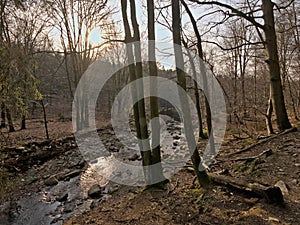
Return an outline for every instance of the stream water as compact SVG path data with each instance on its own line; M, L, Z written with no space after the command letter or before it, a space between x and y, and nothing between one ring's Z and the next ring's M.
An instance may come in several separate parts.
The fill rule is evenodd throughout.
M56 185L52 187L45 187L37 193L27 196L25 196L13 204L8 220L5 224L20 225L49 225L47 224L61 225L64 221L73 216L90 210L92 204L102 201L100 199L90 199L87 195L88 189L91 185L96 183L104 187L108 182L103 178L99 179L99 176L93 172L89 167L81 175L70 179L69 181L61 181ZM110 197L108 194L103 194L102 199Z
M43 188L37 192L26 195L15 202L11 202L0 205L0 225L48 225L52 224L57 225L61 225L65 221L75 215L79 215L91 209L96 204L111 197L110 193L115 192L112 190L118 188L118 185L110 183L107 179L101 176L90 166L84 168L81 173L76 176L69 179L60 180L56 185L50 186L43 186ZM173 127L171 140L165 140L165 144L162 148L163 155L161 159L175 157L182 161L178 166L178 170L186 162L182 160L182 155L187 153L183 144L178 145L182 138L181 131L181 127L173 124ZM133 160L127 160L132 157L132 152L129 152L123 149L118 152L113 153L117 158L121 158L131 164L140 163L140 155ZM88 196L88 192L92 185L97 184L103 188L102 196L97 199L93 199ZM52 167L60 164L65 165L67 157L70 162L79 161L78 157L82 157L79 153L75 154L72 153L66 156L53 163ZM100 167L105 167L105 159L102 158L95 161L95 163L99 163ZM169 178L168 174L173 172L174 168L165 167L164 172ZM52 174L50 169L48 173ZM178 163L175 158L174 162Z

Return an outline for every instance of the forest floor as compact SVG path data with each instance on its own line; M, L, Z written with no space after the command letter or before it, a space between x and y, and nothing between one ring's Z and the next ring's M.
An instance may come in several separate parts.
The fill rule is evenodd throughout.
M251 224L255 225L268 224L300 224L300 134L299 130L276 136L239 153L239 150L256 143L254 139L244 138L238 138L230 132L227 132L221 151L209 169L211 173L220 173L246 181L250 180L271 185L280 184L284 197L284 204L270 204L264 199L252 194L243 192L228 186L214 184L208 189L200 188L191 169L187 166L174 175L165 189L144 189L140 187L134 187L110 184L115 189L99 201L90 201L89 210L79 210L75 211L75 207L68 206L67 202L71 199L70 193L59 200L63 206L60 210L69 207L74 214L68 216L64 221L65 225L98 224L160 224L204 224ZM28 125L28 130L18 131L9 135L3 133L1 137L1 177L0 203L13 202L24 196L29 196L42 190L53 174L59 174L62 179L58 179L61 183L66 182L76 176L84 176L82 171L87 169L86 163L77 155L80 153L73 151L77 145L71 137L63 139L72 133L70 122L50 122L49 126L51 141L44 141L44 131L40 124L36 125L32 123ZM14 210L3 210L0 214L0 224L15 224L11 218L18 212L16 205ZM106 131L106 127L101 135L108 135ZM99 183L106 184L106 182L100 179ZM88 197L84 197L84 201L89 201ZM268 154L259 155L267 151ZM27 224L36 225L32 222ZM78 206L84 203L80 202Z

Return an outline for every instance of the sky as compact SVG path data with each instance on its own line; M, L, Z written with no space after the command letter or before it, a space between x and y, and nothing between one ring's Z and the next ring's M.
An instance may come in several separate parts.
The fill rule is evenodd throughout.
M169 49L167 52L170 53L170 49L172 49L173 44L172 43L172 34L167 28L163 26L156 22L156 36L157 42L162 43L159 47L160 51L165 51ZM137 14L140 31L142 37L147 35L147 17L145 9L146 2L141 0L136 0ZM100 28L95 28L91 33L89 39L91 43L95 46L104 41L101 37L102 34ZM108 1L111 7L116 8L116 12L113 16L114 21L121 21L122 17L120 10L120 1ZM216 20L216 15L207 18L209 19L197 24L201 25L200 31L203 32L209 28L205 28L205 23L209 24L209 20ZM203 10L200 11L198 7L197 10L193 10L192 7L193 13L196 18L203 13ZM189 23L189 19L186 15L183 19L183 24ZM57 46L60 46L59 36L55 34L56 38ZM174 62L169 60L169 65L164 65L167 67L174 66ZM161 57L160 60L166 61L162 55L158 53L158 57ZM231 3L232 5L232 1L227 0L221 1L219 2ZM119 25L122 31L123 30L123 26L122 22L120 22ZM126 10L129 12L131 10ZM170 23L171 25L171 20ZM203 37L206 38L208 37Z

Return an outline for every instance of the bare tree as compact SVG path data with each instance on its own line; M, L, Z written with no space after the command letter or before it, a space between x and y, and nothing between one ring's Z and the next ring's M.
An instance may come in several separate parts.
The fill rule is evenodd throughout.
M157 80L151 79L150 86L150 115L151 122L152 138L152 164L160 165L153 168L157 168L156 171L153 171L153 174L161 180L165 180L162 173L161 161L160 138L160 133L159 110L159 105L157 95ZM147 0L148 24L148 46L149 68L150 76L157 77L158 75L156 60L155 47L156 49L155 40L156 40L155 33L155 15L154 0Z
M260 24L256 19L255 15L253 14L259 10L250 8L250 12L245 13L237 8L228 4L222 2L216 1L207 1L189 0L192 2L196 3L200 5L214 5L231 10L231 13L223 13L229 17L238 16L248 21L251 25L255 27L257 31L259 36L263 42L268 54L267 55L268 59L266 61L268 65L269 69L270 88L271 90L270 92L272 103L276 117L276 120L279 130L283 130L287 129L291 127L287 114L282 87L278 53L276 33L275 31L274 10L273 12L274 4L269 0L261 0L262 5L260 9L263 13L264 25ZM263 30L265 37L264 39L260 31ZM249 8L250 6L249 0L248 2Z
M191 157L195 173L197 176L199 182L203 187L207 187L210 182L207 174L204 167L201 163L201 159L198 151L196 147L196 143L194 135L191 129L192 125L191 122L191 118L190 109L186 95L182 95L179 91L180 103L181 101L181 107L183 112L184 128L186 137L188 144L189 150L193 153ZM181 16L179 0L172 0L172 22L173 38L175 54L176 70L178 83L180 87L184 90L186 90L186 80L184 72L180 68L184 68L184 63L183 54L181 46Z
M201 72L205 96L206 119L206 120L208 132L208 136L211 136L210 141L210 147L212 152L215 152L214 142L212 124L211 112L208 100L210 98L209 93L207 89L208 85L206 74L206 68L204 62L204 55L202 45L202 39L199 31L197 25L197 23L190 10L188 6L185 2L184 0L180 0L187 12L192 23L193 29L197 39L197 49L200 61L199 63ZM201 123L201 121L198 122Z
M277 124L280 131L281 130L292 128L288 118L284 100L283 92L282 88L280 68L279 62L277 42L276 34L275 29L274 14L273 10L274 4L269 0L262 0L262 6L264 22L265 22L264 29L266 41L266 46L268 53L269 58L267 61L270 71L271 91L270 96L271 94L272 105L274 106L274 110L276 117Z
M289 105L288 103L287 106L293 113L294 118L299 121L296 102L297 96L296 78L295 74L297 74L297 67L299 71L299 55L300 51L299 44L299 31L300 29L298 25L297 13L299 12L299 4L296 4L296 2L293 2L292 6L282 10L278 11L275 15L275 20L277 25L278 41L279 58L281 71L282 75L282 80L283 90L289 101Z
M53 25L59 30L60 34L61 45L64 53L66 72L69 85L70 93L72 97L82 75L95 58L100 46L92 46L89 38L91 33L95 28L102 27L108 22L109 15L112 11L107 4L107 0L103 0L99 1L95 0L89 1L53 0L51 1L45 1L45 6L47 9L53 20ZM80 130L89 126L88 101L85 91L81 89L82 93L77 99L74 99L75 106L77 107L76 124L76 129ZM83 107L79 107L78 102L81 102Z
M141 80L138 85L133 85L131 90L133 101L138 100L140 101L134 102L134 110L135 126L136 126L138 142L142 157L144 172L146 183L150 184L152 179L151 175L151 171L149 170L151 163L151 156L150 143L147 141L148 137L148 132L146 120L145 107L144 98L143 100L144 93L143 84ZM130 1L131 17L132 25L134 30L132 35L129 24L128 20L127 9L127 0L121 0L122 8L122 14L125 33L125 40L127 53L127 57L131 64L129 65L130 81L134 83L138 78L141 78L142 74L141 52L139 44L132 45L132 41L136 41L135 43L140 39L137 21L136 20L136 12L135 5L134 1Z

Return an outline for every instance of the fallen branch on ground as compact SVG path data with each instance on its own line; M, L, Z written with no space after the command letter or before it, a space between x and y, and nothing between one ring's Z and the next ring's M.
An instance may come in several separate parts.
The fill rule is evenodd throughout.
M245 157L238 158L232 159L229 160L231 161L248 161L257 159L263 156L266 156L267 157L273 154L273 151L271 149L267 149L269 150L266 150L259 154L255 156Z
M291 128L275 135L270 136L270 137L257 142L258 143L255 143L245 148L227 155L227 157L230 157L237 154L243 153L250 150L255 147L259 145L263 144L273 139L282 135L288 134L288 133L297 131L297 129L298 128L294 127L292 128Z
M249 182L233 177L226 176L209 173L209 175L212 181L218 184L229 186L244 192L250 193L254 195L259 196L265 199L269 203L280 203L284 202L282 193L279 187L264 185L254 181Z

